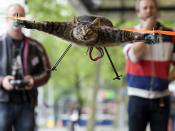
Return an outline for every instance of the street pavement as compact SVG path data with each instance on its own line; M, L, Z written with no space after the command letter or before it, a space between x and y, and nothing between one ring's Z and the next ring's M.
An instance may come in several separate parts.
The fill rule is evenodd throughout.
M97 127L96 126L95 131L128 131L128 129L127 128L119 129L115 129L111 127ZM70 131L66 128L39 128L38 131ZM80 129L80 127L76 130L74 131L87 131L87 129L83 127L84 128L81 127Z

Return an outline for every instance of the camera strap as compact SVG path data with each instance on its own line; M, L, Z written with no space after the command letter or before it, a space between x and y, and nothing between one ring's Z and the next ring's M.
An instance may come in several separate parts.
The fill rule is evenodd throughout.
M17 63L20 68L21 68L20 73L21 71L21 76L24 76L23 67L22 60L22 56L24 45L24 41L22 40L13 40L12 49L12 55L13 57L12 64Z

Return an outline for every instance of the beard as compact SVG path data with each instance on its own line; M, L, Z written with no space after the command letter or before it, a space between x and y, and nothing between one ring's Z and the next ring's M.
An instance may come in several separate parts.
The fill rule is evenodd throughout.
M20 32L21 32L21 27L17 27L13 26L11 27L13 31L17 33Z

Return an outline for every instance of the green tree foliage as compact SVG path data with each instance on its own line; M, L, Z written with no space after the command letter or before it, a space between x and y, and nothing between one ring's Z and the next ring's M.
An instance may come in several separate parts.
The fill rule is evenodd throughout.
M58 66L57 72L52 72L52 77L49 82L51 82L54 88L55 101L59 97L64 94L76 92L76 83L77 81L75 76L78 74L80 85L83 84L83 90L87 90L87 87L92 87L94 77L95 63L89 59L89 56L85 56L84 54L88 48L80 47L73 45L69 51ZM68 21L78 14L76 13L69 4L60 4L55 0L37 0L33 1L29 0L28 2L29 12L35 19L37 21ZM32 31L32 36L42 43L46 49L48 53L52 66L61 55L67 47L69 43L59 39L53 36L42 32L36 31ZM102 63L102 71L101 75L104 80L104 88L115 88L119 85L121 81L113 80L115 74L109 61L106 55L101 59ZM119 74L125 76L124 70L125 68L125 58L123 54L120 46L117 47L107 48L110 55L117 70ZM111 20L116 27L120 21L118 20ZM132 24L128 24L133 22L125 23L126 27L134 25ZM97 51L94 49L93 56L97 55ZM124 27L125 25L121 23L122 26ZM48 83L47 88L49 84Z
M52 72L52 76L49 82L46 86L47 87L50 85L54 85L54 90L55 100L62 95L63 95L75 92L77 88L75 88L77 84L77 77L74 77L78 75L79 81L81 84L82 82L85 87L89 87L93 78L94 66L96 65L91 61L89 60L88 56L83 55L85 51L86 53L87 48L83 47L79 47L74 45L71 48L58 66L56 72L54 71ZM63 5L58 3L54 0L39 0L31 1L29 0L28 3L29 10L29 14L32 14L36 21L68 21L74 17L72 16L76 16L76 12L72 9L70 5L68 4ZM43 44L47 51L50 60L52 65L54 65L58 58L60 57L67 47L69 43L59 39L54 36L41 32L32 30L32 37L33 37Z

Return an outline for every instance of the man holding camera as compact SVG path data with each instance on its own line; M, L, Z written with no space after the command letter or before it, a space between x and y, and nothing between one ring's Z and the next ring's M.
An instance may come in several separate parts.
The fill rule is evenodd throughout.
M34 40L25 36L22 32L21 27L13 27L13 19L8 18L17 16L21 17L25 17L25 12L23 7L18 4L14 4L9 7L7 13L7 19L8 29L7 34L3 35L0 39L0 131L12 131L12 127L17 131L34 131L35 124L34 117L34 108L37 104L37 87L42 85L46 83L50 76L50 72L47 70L50 69L50 64L45 50L41 44Z

